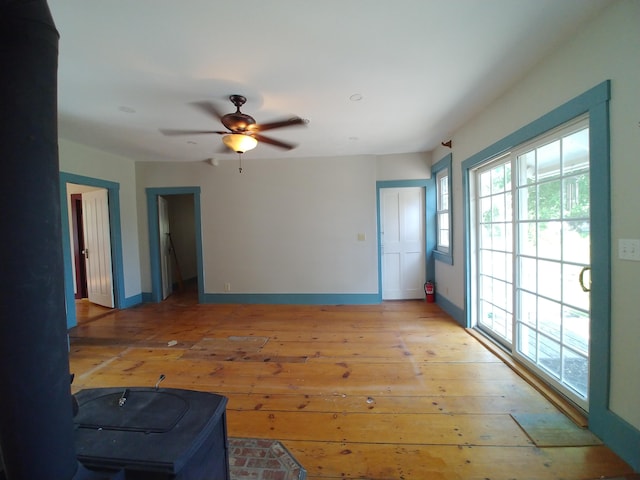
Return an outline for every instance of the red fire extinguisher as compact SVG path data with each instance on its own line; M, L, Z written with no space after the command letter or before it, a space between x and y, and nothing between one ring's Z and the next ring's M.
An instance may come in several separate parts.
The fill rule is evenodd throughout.
M433 282L429 281L427 281L424 285L425 295L426 293L426 299L427 303L434 303L435 301L435 286Z

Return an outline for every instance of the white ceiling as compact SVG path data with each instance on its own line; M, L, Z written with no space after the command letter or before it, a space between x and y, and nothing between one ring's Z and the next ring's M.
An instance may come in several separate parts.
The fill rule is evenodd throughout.
M198 161L210 158L237 158L233 152L219 153L222 140L218 134L180 137L164 136L159 129L223 130L221 123L190 104L202 101L213 101L223 113L235 111L227 96L240 93L249 99L242 109L262 124L296 115L309 120L309 125L265 132L270 137L300 145L288 152L263 144L244 155L254 158L301 157L418 152L429 151L450 137L451 133L520 78L559 43L567 39L587 19L596 14L609 0L245 0L241 2L209 0L48 0L60 36L59 73L59 136L139 161ZM350 101L352 94L361 94L362 101Z

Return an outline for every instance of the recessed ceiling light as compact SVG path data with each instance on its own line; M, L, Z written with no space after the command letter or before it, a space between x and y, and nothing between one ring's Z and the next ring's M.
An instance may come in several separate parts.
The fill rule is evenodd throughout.
M120 110L121 112L128 113L135 113L136 111L135 109L127 106L121 106L117 109Z
M364 98L363 97L361 94L357 93L353 94L349 97L350 100L355 102L360 101Z

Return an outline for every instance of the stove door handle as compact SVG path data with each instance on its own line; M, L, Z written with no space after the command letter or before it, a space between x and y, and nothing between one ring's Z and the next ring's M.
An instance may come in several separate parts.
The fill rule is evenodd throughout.
M161 374L158 379L155 385L155 389L158 390L160 383L166 378L164 374Z
M125 388L120 397L118 403L119 407L123 407L125 405L127 398L128 390L129 389Z

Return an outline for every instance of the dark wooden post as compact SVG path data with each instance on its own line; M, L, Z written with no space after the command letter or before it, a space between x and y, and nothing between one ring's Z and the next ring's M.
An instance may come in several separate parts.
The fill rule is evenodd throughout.
M74 442L70 391L62 251L57 140L57 82L58 34L45 0L0 1L0 230L2 237L0 246L0 447L3 455L6 477L11 480L61 480L73 478L78 470Z

